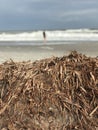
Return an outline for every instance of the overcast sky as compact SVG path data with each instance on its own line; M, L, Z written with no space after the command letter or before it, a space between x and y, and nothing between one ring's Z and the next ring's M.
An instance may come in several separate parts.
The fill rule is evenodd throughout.
M53 29L58 29L85 28L97 28L98 30L98 0L0 0L0 30L26 30Z

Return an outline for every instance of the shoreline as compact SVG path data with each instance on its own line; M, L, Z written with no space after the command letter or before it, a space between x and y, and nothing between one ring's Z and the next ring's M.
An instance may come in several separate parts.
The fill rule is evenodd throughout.
M7 46L0 46L0 63L2 63L8 60L12 59L14 61L26 61L30 60L32 61L48 58L54 56L59 57L64 55L68 55L70 52L74 50L78 52L79 53L85 54L87 56L94 57L98 56L98 43L93 43L93 42L91 43L83 43L83 44L81 43L77 44L79 43L74 44L76 43L70 44L65 44L49 45L37 45L35 46L29 45Z

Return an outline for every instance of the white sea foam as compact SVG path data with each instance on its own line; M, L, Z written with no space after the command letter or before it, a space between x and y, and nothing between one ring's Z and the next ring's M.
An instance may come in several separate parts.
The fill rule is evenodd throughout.
M42 46L39 48L43 49L48 50L53 50L53 48L48 46Z
M98 30L82 29L77 29L71 30L71 29L69 30L56 30L52 31L46 30L47 41L51 41L49 42L54 41L98 41ZM3 42L10 41L14 41L18 42L17 41L21 42L22 40L22 42L26 41L30 42L31 41L43 41L43 35L42 31L36 31L28 32L24 31L26 32L16 32L18 33L9 32L5 33L7 32L1 32L0 35L0 41L5 41Z

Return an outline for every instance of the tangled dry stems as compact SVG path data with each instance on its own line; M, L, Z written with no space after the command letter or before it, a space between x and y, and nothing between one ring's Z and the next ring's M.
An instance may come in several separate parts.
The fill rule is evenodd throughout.
M96 58L87 57L74 51L67 56L59 57L55 57L38 61L33 62L19 62L19 63L11 61L10 62L6 62L0 65L0 130L97 130L98 124L98 59Z

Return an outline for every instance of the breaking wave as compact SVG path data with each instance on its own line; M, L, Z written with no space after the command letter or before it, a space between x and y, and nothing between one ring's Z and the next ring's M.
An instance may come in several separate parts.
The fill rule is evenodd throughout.
M77 29L71 30L71 29L69 30L46 30L47 41L51 41L49 42L54 41L98 41L98 30L82 29ZM29 41L27 42L34 41L43 41L43 33L42 33L43 31L41 30L39 31L33 31L29 32L31 31L19 32L1 32L0 35L0 41L23 41L21 42L25 41Z

